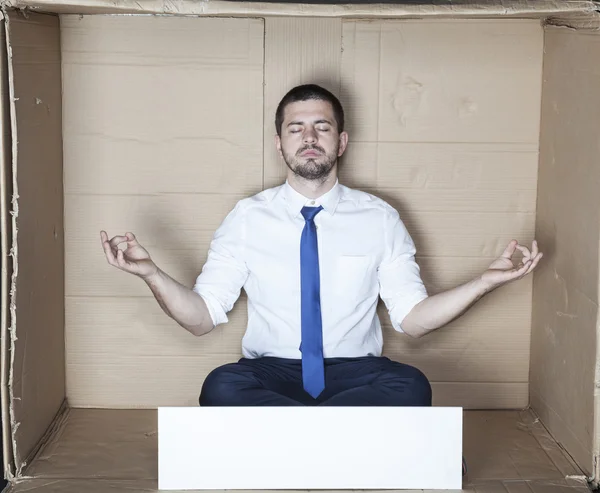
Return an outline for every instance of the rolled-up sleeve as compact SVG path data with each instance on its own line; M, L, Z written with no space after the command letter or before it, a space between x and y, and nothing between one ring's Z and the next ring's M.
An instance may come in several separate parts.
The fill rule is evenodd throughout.
M215 233L210 245L206 262L196 280L193 290L204 299L213 322L214 326L228 322L227 314L233 307L239 297L243 286L248 276L248 272L244 255L246 233L245 228L245 217L243 205L239 201L235 207L226 217Z
M396 331L402 332L402 322L416 304L427 298L428 294L420 275L420 269L415 259L416 249L412 238L400 218L398 212L391 208L386 213L384 220L384 254L378 270L380 289L380 295L386 306L393 326Z

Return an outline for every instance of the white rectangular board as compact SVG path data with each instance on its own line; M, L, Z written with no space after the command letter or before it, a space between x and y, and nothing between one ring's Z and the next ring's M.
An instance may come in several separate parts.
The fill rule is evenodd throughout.
M462 489L463 409L458 407L163 407L158 409L158 481L160 490L224 489Z

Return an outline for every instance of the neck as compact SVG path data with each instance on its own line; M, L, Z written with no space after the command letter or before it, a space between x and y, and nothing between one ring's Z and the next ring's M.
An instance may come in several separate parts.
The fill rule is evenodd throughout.
M299 193L308 198L312 199L316 199L323 195L332 189L336 183L337 177L335 166L328 176L317 180L309 180L298 176L290 171L288 174L287 179L290 186Z

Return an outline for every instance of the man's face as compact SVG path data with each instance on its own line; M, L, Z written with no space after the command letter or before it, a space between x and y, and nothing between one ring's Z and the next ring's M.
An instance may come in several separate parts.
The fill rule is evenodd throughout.
M325 101L317 100L309 100L292 103L286 106L281 132L281 137L277 136L276 141L277 149L291 171L302 178L309 180L319 180L327 177L345 150L348 138L345 132L339 133L331 104Z

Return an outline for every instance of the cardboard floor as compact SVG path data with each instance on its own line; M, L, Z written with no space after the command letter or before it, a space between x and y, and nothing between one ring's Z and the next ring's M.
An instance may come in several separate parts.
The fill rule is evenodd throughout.
M104 410L70 409L63 416L54 433L38 453L25 475L30 477L8 488L8 492L116 493L157 492L157 412L153 410ZM571 459L551 437L541 423L530 410L522 411L465 411L464 428L464 453L468 463L468 474L465 480L463 491L482 493L506 492L511 493L572 493L589 491L583 475Z

